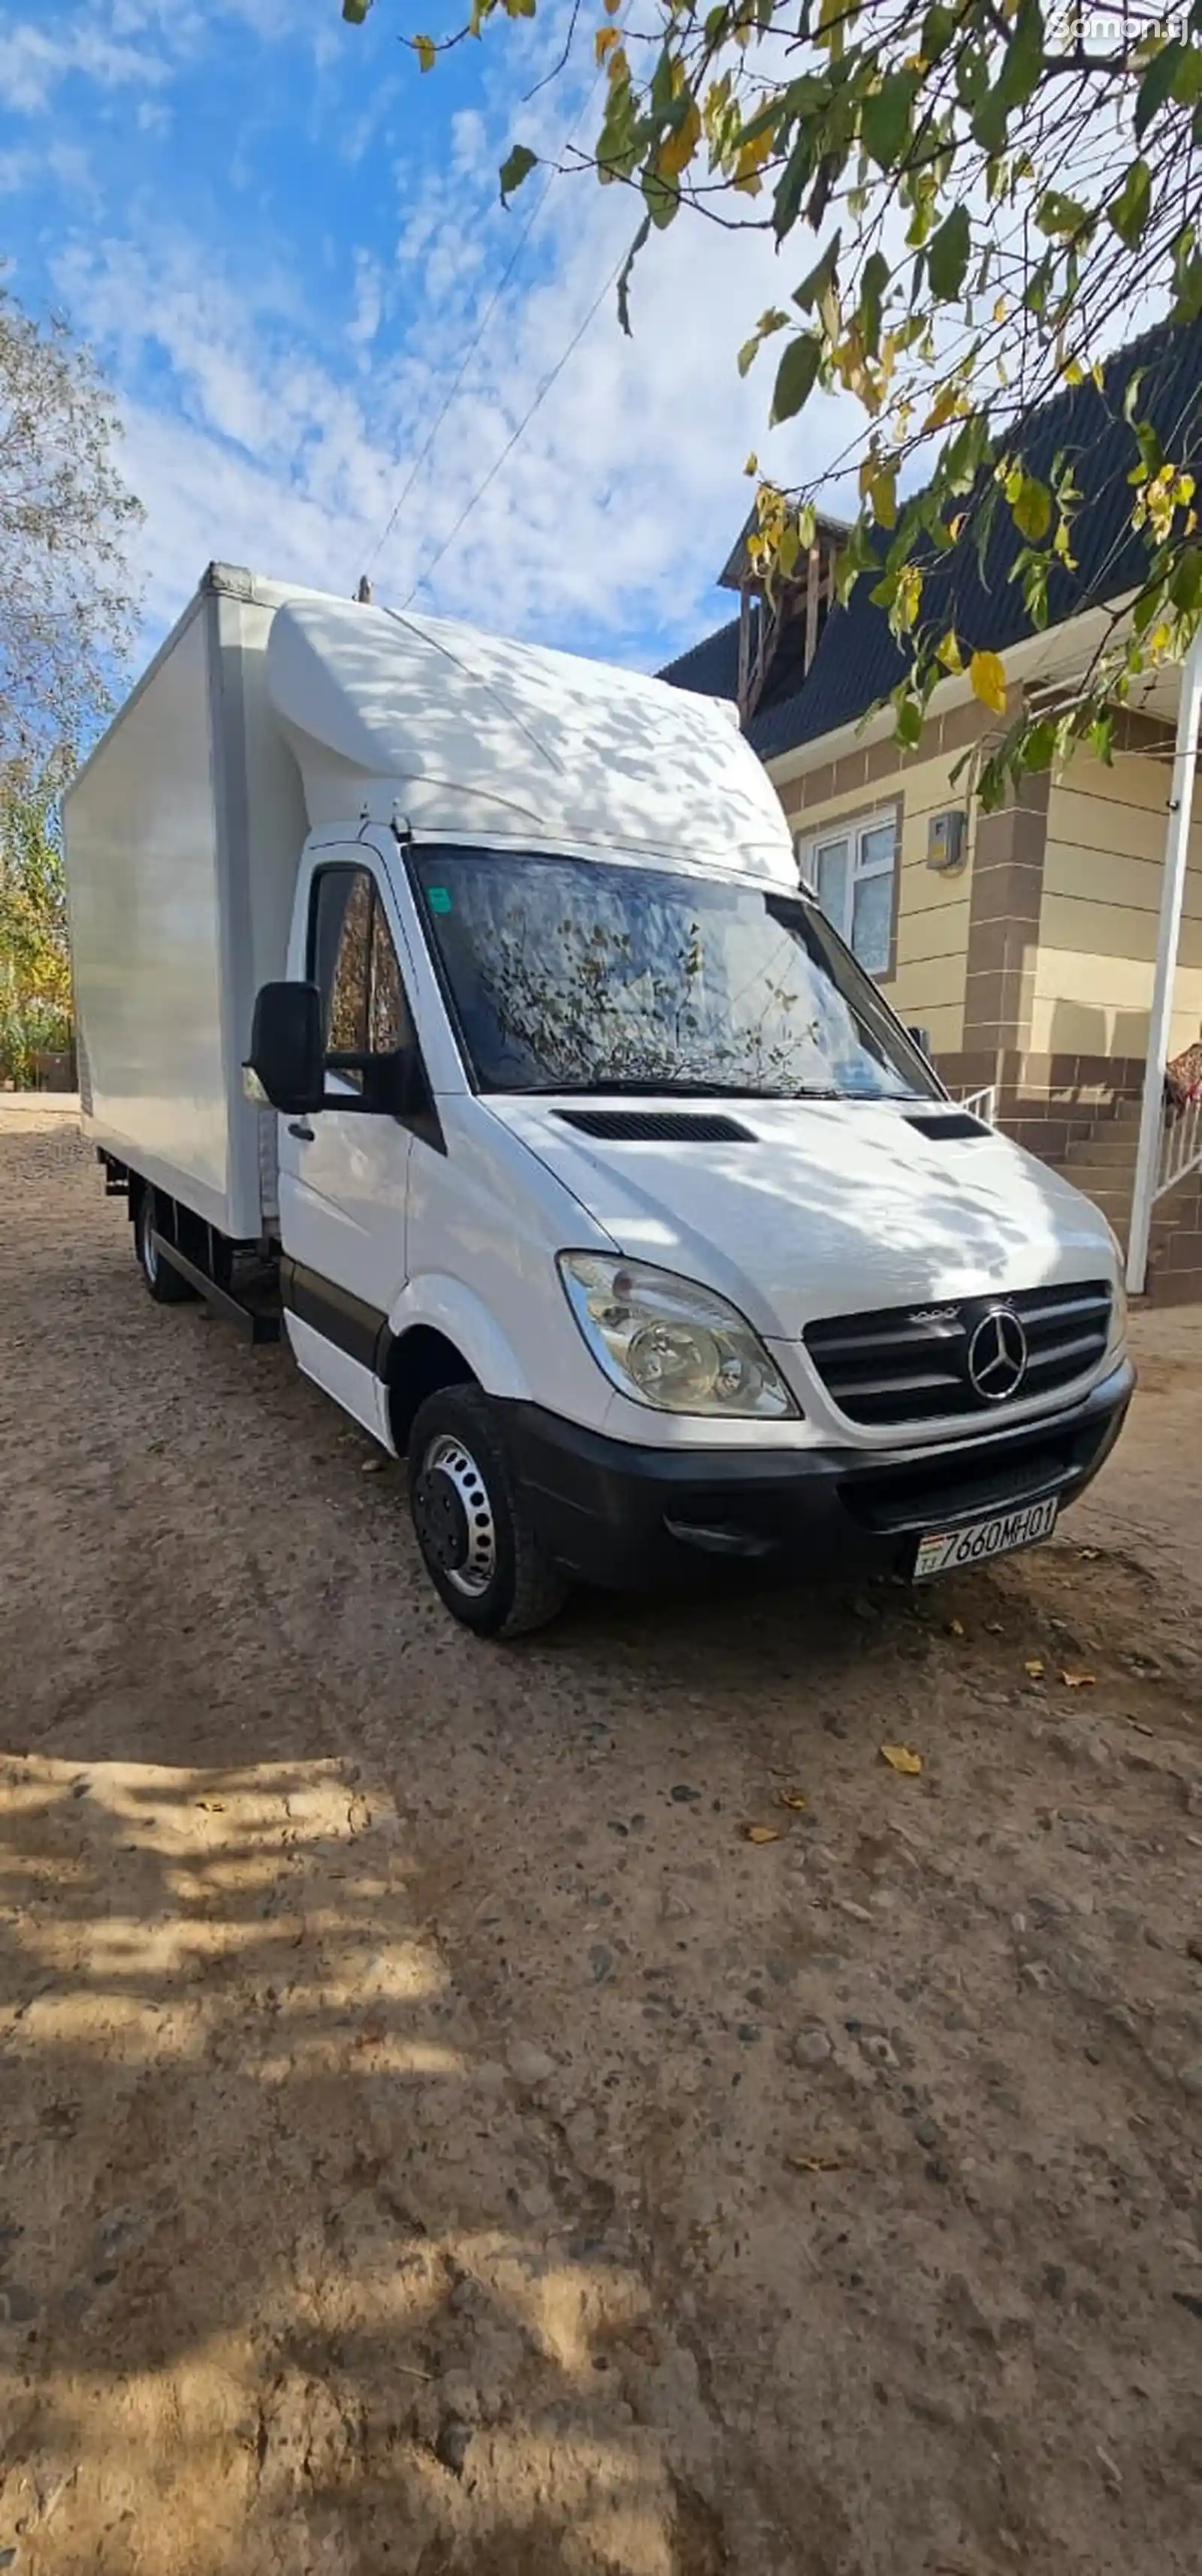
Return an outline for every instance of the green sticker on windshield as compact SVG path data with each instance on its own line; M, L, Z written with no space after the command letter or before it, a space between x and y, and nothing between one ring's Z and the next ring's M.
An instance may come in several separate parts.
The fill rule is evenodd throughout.
M443 915L448 914L452 911L452 897L448 888L441 886L432 886L427 891L427 902L432 913Z

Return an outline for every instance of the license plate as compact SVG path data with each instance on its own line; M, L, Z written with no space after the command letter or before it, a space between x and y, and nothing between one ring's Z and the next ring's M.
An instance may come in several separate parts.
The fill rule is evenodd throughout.
M1049 1536L1057 1517L1058 1501L1054 1499L1022 1508L952 1531L940 1531L924 1534L919 1540L914 1571L916 1580L982 1562L1005 1553L1033 1545Z

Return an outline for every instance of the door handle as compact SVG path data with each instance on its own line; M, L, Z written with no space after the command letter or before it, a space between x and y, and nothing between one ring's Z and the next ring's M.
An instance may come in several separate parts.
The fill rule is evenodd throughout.
M299 1120L289 1122L288 1133L299 1141L315 1141L315 1132L309 1123Z

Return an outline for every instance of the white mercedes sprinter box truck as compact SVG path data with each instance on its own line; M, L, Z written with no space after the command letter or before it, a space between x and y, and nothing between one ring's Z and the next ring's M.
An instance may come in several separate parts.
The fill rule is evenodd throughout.
M67 795L65 825L86 1132L128 1210L146 1288L163 1306L204 1293L266 1338L283 1323L297 1363L392 1454L407 1453L413 1523L429 1575L454 1616L483 1634L510 1636L548 1618L573 1580L642 1585L721 1559L785 1560L800 1576L878 1568L916 1579L1035 1542L1090 1480L1117 1436L1131 1391L1118 1248L1100 1212L1054 1173L956 1104L801 884L777 797L728 709L617 668L293 589L217 564Z

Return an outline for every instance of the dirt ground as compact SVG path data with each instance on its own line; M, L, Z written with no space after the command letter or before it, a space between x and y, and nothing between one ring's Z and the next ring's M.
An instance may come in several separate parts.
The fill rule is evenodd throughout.
M583 1601L541 1640L499 1651L456 1631L419 1575L399 1478L275 1350L254 1351L196 1307L154 1310L137 1280L125 1217L56 1104L0 1106L0 1701L3 1707L0 2023L0 2567L34 2576L1050 2576L1196 2576L1202 2520L1202 1540L1202 1314L1141 1317L1142 1392L1117 1459L1047 1550L912 1598L898 1586L820 1597L737 1589L686 1608ZM920 1778L890 1770L881 1743L917 1749Z

